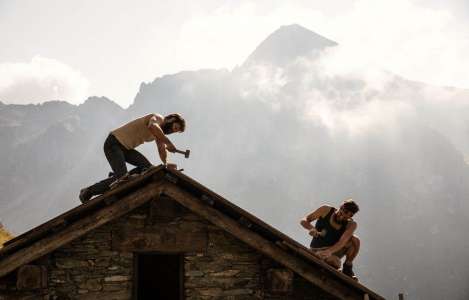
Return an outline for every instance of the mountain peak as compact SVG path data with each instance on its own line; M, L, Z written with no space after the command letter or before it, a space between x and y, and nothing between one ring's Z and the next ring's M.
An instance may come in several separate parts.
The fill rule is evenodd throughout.
M103 97L91 96L86 99L85 102L79 105L81 107L108 107L119 110L123 110L122 109L119 105L108 98L107 97Z
M280 66L292 61L301 56L307 56L315 52L319 52L328 47L336 46L338 44L308 29L297 24L296 24L282 26L267 37L246 60L243 66L247 66L255 64L270 64Z
M106 114L112 114L117 115L123 113L125 110L116 103L109 99L105 97L101 97L91 96L83 103L78 106L79 111L87 115L98 114L98 115L103 113Z

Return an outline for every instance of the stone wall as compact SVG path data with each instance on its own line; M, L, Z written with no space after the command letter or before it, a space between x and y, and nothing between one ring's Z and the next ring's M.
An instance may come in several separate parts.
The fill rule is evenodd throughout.
M262 255L223 230L212 225L168 199L163 198L157 203L148 204L117 220L101 227L44 257L35 263L47 266L48 284L46 288L33 291L18 291L15 286L13 277L0 283L0 300L15 299L81 300L102 299L131 299L133 291L134 257L139 251L184 252L184 293L186 299L223 299L227 300L250 299L330 299L325 294L298 276L293 276L291 287L285 292L272 291L269 287L269 269L283 270L283 268L270 259Z
M224 231L214 226L209 226L209 246L205 254L185 254L185 283L186 299L200 300L211 299L238 300L258 299L273 300L313 300L317 299L326 300L332 298L299 276L293 276L291 289L286 292L276 292L270 290L267 274L269 270L284 270L283 266L264 256Z
M96 230L82 238L73 242L68 245L57 250L50 255L49 285L51 300L56 299L77 299L81 300L102 299L131 299L132 286L133 254L130 252L125 252L113 251L111 247L111 235L113 224L108 224Z
M187 254L185 257L185 290L187 299L262 299L261 272L261 268L260 264L262 256L250 248L241 243L223 231L215 227L209 226L209 242L206 254Z

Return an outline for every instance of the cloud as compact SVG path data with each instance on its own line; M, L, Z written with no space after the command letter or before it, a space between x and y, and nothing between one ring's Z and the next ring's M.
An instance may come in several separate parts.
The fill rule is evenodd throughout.
M348 52L350 60L357 60L362 62L379 66L407 78L437 85L445 85L463 87L468 87L466 79L469 74L469 63L463 58L469 50L469 39L467 35L467 23L455 18L451 11L447 9L439 9L417 4L407 0L399 0L391 2L381 1L359 0L351 12L342 16L339 20L332 20L330 29L334 38L338 39L339 43L349 48Z
M231 68L242 63L262 40L282 25L295 23L311 25L311 21L306 20L315 20L313 24L325 23L326 19L324 14L320 11L309 8L300 3L284 5L275 3L274 5L267 1L243 1L235 4L228 3L214 10L201 12L188 19L181 27L179 38L176 49L176 54L180 60L186 62L185 66L212 67L218 68L223 67ZM308 26L318 31L317 26Z
M293 111L306 121L325 128L331 134L337 137L345 135L352 138L362 138L381 130L391 132L398 128L403 129L403 124L413 127L424 126L439 133L451 142L465 157L469 157L469 141L467 137L469 126L467 119L469 112L469 91L426 85L406 80L387 71L382 70L378 64L372 63L373 57L363 56L353 60L355 48L340 45L325 50L320 57L301 57L283 67L268 65L256 65L243 70L241 74L241 95L243 99L256 99L269 104L274 112Z
M56 100L63 100L75 104L83 102L87 96L89 84L88 80L71 67L59 61L39 56L35 56L29 63L4 63L0 64L0 101L11 104L18 104L41 103L45 101Z
M334 13L319 8L301 1L287 2L244 1L237 5L227 4L213 11L196 14L185 22L181 29L176 54L181 60L194 67L233 67L240 64L263 38L282 25L297 23L337 42L347 49L348 56L340 63L348 64L349 62L376 66L407 78L437 85L469 88L466 78L469 78L469 62L466 58L469 48L468 25L466 20L456 17L450 5L446 6L427 5L422 2L406 0L387 1L383 0L359 0L347 5L347 9L339 9Z

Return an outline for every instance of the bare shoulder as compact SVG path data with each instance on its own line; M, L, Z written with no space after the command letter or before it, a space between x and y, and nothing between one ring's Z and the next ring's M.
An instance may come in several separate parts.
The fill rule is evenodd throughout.
M154 123L158 123L156 124L160 125L163 123L164 119L164 117L162 115L158 114L150 114L146 116L144 117L147 118L148 118L148 126L150 126Z
M308 215L308 219L315 219L326 216L329 211L330 211L331 207L332 206L324 205L322 206L321 206L314 211L312 212Z
M324 216L328 214L333 207L329 205L322 205L318 210L322 216Z
M348 222L347 227L347 229L355 230L358 226L358 225L355 221L351 220L352 221Z

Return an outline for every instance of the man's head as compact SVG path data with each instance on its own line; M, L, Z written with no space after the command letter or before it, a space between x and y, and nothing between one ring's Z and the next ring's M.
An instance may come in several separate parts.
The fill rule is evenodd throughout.
M337 212L336 217L339 222L344 222L353 217L359 210L359 206L351 199L346 199L342 204Z
M185 128L185 121L180 114L171 114L164 117L164 122L162 128L164 134L170 134L176 132L184 132Z

